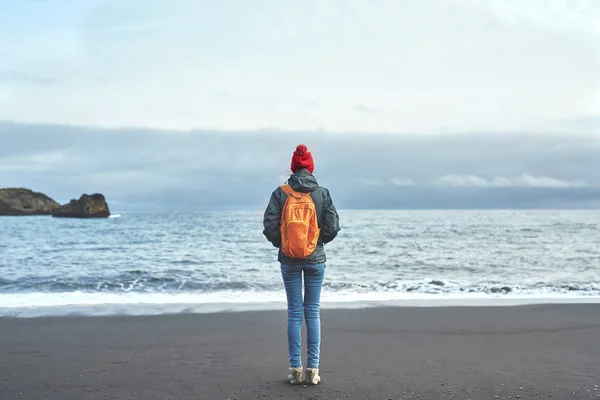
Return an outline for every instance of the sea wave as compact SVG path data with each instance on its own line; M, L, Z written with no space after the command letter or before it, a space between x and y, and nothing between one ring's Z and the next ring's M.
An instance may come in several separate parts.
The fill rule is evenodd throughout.
M0 277L0 292L15 294L22 293L110 293L114 294L135 293L153 293L175 295L182 293L204 294L237 291L241 293L263 293L276 292L282 289L282 283L279 279L269 280L238 279L221 274L208 277L193 270L173 269L167 274L154 274L148 271L135 269L108 276L99 275L81 276L44 276L13 280ZM573 295L600 295L600 282L572 281L562 279L549 282L533 281L516 284L508 281L477 281L473 282L436 279L410 280L366 280L362 282L327 279L322 286L325 293L395 293L452 294L460 295L474 293L506 295L517 294L536 294L569 293Z
M129 270L109 276L100 275L63 277L59 276L44 276L15 280L0 278L0 292L15 294L22 293L111 293L115 294L132 293L159 293L175 295L182 293L192 293L199 294L235 291L252 293L257 292L263 293L276 292L282 289L282 282L278 280L266 280L238 279L224 275L204 276L192 270L182 270L176 269L167 274L156 274L143 270ZM516 284L512 282L486 281L466 282L437 279L411 280L367 281L361 282L330 279L323 283L323 291L329 293L345 292L358 293L407 293L438 294L465 294L474 293L508 295L515 294L536 294L569 293L576 295L600 295L600 282L571 281L562 279L550 282L538 281Z
M160 213L130 213L108 224L43 218L3 220L0 235L0 306L9 315L23 312L64 312L57 309L86 313L91 309L108 313L131 312L134 303L136 309L165 310L206 309L220 303L235 309L276 304L278 308L285 299L276 250L266 242L262 230L262 213L249 212L233 213L210 212L182 214ZM341 214L344 226L338 239L327 245L328 262L323 291L323 304L395 301L452 303L461 302L509 302L521 299L557 299L561 301L589 301L600 295L600 253L597 236L600 219L597 213L549 212L368 212L356 211Z

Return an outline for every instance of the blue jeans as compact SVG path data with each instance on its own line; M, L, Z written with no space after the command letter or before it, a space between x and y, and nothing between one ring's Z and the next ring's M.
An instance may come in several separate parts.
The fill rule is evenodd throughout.
M307 368L319 368L319 362L321 335L320 312L320 297L325 268L325 264L300 265L289 265L281 264L281 270L287 297L288 312L287 329L290 367L295 368L301 367L301 331L303 316L306 322L307 332ZM302 294L302 278L304 274L304 301Z

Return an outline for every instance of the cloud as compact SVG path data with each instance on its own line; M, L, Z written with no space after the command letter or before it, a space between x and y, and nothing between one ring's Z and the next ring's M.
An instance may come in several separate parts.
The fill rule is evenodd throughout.
M487 179L473 175L463 175L449 174L437 179L434 184L441 186L464 187L508 187L513 186L513 183L509 180L505 178L499 178Z
M33 84L47 86L57 83L56 80L48 77L38 76L19 71L11 70L0 70L0 84Z
M385 185L385 182L375 179L359 179L359 182L364 185L369 186L381 186Z
M517 178L511 179L503 177L496 177L489 179L473 175L463 175L449 174L435 180L434 184L439 186L462 187L486 187L490 188L523 187L548 188L572 188L589 187L587 183L581 180L564 180L543 176L533 176L528 174L524 174Z
M390 180L393 185L404 187L402 186L415 186L416 184L413 180L409 179L401 178L393 178Z
M74 124L133 128L141 125L157 129L258 130L274 127L297 131L314 131L317 127L336 132L438 133L442 127L449 132L574 131L559 121L597 113L599 72L597 15L599 2L576 3L558 1L555 12L542 1L521 1L433 0L428 4L412 0L344 1L289 1L235 2L235 8L227 2L203 0L105 0L101 1L14 1L2 10L7 23L0 25L0 57L4 71L0 81L0 119L36 123Z
M550 8L545 0L530 0L525 3L518 0L503 0L503 1L479 3L484 7L489 7L496 17L503 19L511 23L528 24L537 28L560 33L567 33L578 32L588 36L600 36L600 28L597 23L597 17L600 13L600 6L597 2L582 0L555 0Z
M53 152L42 152L25 155L11 156L0 158L0 171L14 171L18 172L27 171L39 171L51 169L61 162L65 159L65 151L55 151Z
M60 125L0 123L0 186L27 187L47 193L60 201L66 201L85 192L102 192L110 199L135 209L141 204L156 209L239 208L261 209L274 189L288 178L291 153L298 143L305 143L313 154L316 167L315 173L320 183L328 188L341 208L413 207L437 208L460 207L589 207L600 204L600 138L596 135L557 135L511 134L495 135L451 134L430 136L357 133L336 134L319 131L213 131L209 130L169 131L150 129L114 129Z
M535 187L552 188L569 188L588 187L589 185L585 182L581 180L563 180L550 177L537 177L525 174L517 181L525 186Z
M373 113L377 111L375 108L371 108L366 106L362 104L358 104L353 107L353 109L356 113L363 114L368 114Z

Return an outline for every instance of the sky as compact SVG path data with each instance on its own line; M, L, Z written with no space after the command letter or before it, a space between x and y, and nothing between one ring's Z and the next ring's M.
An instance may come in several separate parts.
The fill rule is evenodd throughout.
M330 189L334 202L340 209L441 208L600 208L600 137L592 134L565 135L497 134L410 134L402 135L355 133L332 135L312 131L300 132L248 131L231 132L195 131L178 132L148 129L83 128L79 126L2 123L0 127L0 186L17 187L25 186L47 194L63 204L83 193L104 193L114 211L157 210L190 211L212 209L239 209L260 210L265 207L273 190L289 177L292 152L299 141L306 143L315 161L315 175L321 184Z
M319 177L338 193L341 204L349 208L585 207L600 206L600 2L592 0L308 0L302 2L273 0L127 0L0 0L0 187L23 186L45 191L63 202L86 191L102 191L120 207L257 207L286 174L294 146L301 142L316 150ZM246 198L230 195L232 187L243 191Z
M27 122L178 129L254 129L273 128L311 130L411 133L564 129L558 125L600 117L600 2L593 0L319 0L290 1L270 0L82 0L0 0L0 119Z

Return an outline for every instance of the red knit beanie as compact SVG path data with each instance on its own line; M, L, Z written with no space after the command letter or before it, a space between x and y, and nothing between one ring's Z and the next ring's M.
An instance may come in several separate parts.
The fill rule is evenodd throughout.
M311 154L312 153L308 152L306 145L301 144L297 146L297 147L293 155L291 162L291 169L294 174L301 168L305 168L312 174L314 170L314 162Z

